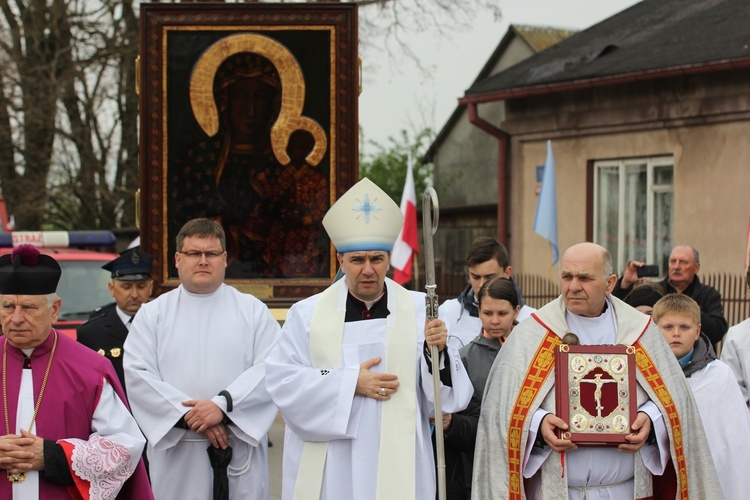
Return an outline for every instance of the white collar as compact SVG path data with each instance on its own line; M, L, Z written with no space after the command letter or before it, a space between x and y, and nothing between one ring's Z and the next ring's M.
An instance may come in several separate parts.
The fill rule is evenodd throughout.
M383 296L383 294L380 295L380 296L375 299L371 301L362 301L365 305L368 310L372 308L372 306L381 300Z
M131 322L131 316L127 314L118 307L120 306L116 306L115 309L117 313L118 316L124 325L129 329Z

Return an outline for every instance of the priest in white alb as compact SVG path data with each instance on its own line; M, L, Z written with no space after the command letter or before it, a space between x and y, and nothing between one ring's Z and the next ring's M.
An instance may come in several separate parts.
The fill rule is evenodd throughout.
M442 320L425 321L425 294L409 291L385 277L390 265L390 252L403 223L403 214L387 194L366 178L347 191L330 209L322 222L337 249L337 257L344 277L319 294L295 304L289 311L279 342L266 360L266 386L286 421L282 495L284 500L301 499L350 500L435 499L435 478L430 419L434 414L434 386L430 369L429 346L436 345L440 352L440 390L443 411L450 413L464 409L472 396L472 387L456 349L446 346L447 330Z
M193 218L178 232L175 261L181 283L179 287L142 306L135 318L125 344L124 370L133 413L148 439L149 470L155 495L159 499L263 500L268 498L267 433L278 413L264 385L264 359L279 335L279 326L263 302L223 283L227 262L225 232L217 221Z
M593 243L580 243L569 248L561 257L560 278L561 296L540 309L515 329L501 350L487 380L476 442L472 494L476 500L537 498L564 500L604 499L613 500L652 499L721 499L722 495L695 401L671 350L649 317L610 295L616 281L611 256L607 250ZM556 416L556 393L554 351L562 342L574 338L582 345L631 345L635 350L636 386L626 389L637 393L637 416L630 424L630 433L618 447L579 446L557 433L568 430L569 423Z

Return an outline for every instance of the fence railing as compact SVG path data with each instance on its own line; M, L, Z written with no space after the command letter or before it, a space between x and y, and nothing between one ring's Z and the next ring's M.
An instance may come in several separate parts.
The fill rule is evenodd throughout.
M750 300L744 275L736 275L716 273L700 276L702 282L713 287L718 290L722 297L722 301L725 317L729 326L733 326L747 318L750 317Z
M714 273L700 276L702 283L709 285L718 290L721 295L725 317L729 326L737 324L750 316L750 298L748 294L744 275ZM535 308L539 308L557 297L560 292L558 282L545 276L520 273L513 275L522 291L523 298L528 305ZM436 280L441 301L456 297L468 284L466 274L445 272L436 267ZM415 289L424 290L423 282Z

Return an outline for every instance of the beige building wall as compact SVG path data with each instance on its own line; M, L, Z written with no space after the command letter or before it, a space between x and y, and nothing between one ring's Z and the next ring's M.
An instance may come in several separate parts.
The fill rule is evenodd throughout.
M750 70L734 70L586 89L516 99L506 102L506 120L499 125L511 135L510 160L511 179L510 248L512 262L526 272L545 274L549 271L547 243L532 230L537 202L535 173L537 165L543 165L546 157L546 139L552 139L556 169L559 243L561 251L591 234L586 217L591 209L590 162L598 160L674 155L674 243L692 244L701 251L702 273L723 272L742 275L750 207Z

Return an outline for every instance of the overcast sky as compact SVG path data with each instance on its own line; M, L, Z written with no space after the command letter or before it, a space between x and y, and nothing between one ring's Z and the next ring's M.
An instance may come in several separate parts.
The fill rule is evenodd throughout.
M457 99L463 95L507 31L509 24L522 24L582 30L635 4L638 0L496 0L502 16L496 20L487 11L477 16L473 29L441 39L435 31L415 34L410 38L410 45L427 71L420 71L412 60L402 55L391 59L385 51L374 49L374 42L361 50L363 65L363 90L359 102L359 119L365 142L359 147L367 152L367 142L372 140L385 145L389 136L396 136L402 128L412 132L429 126L438 132L457 105ZM373 11L362 8L359 16L373 15Z

